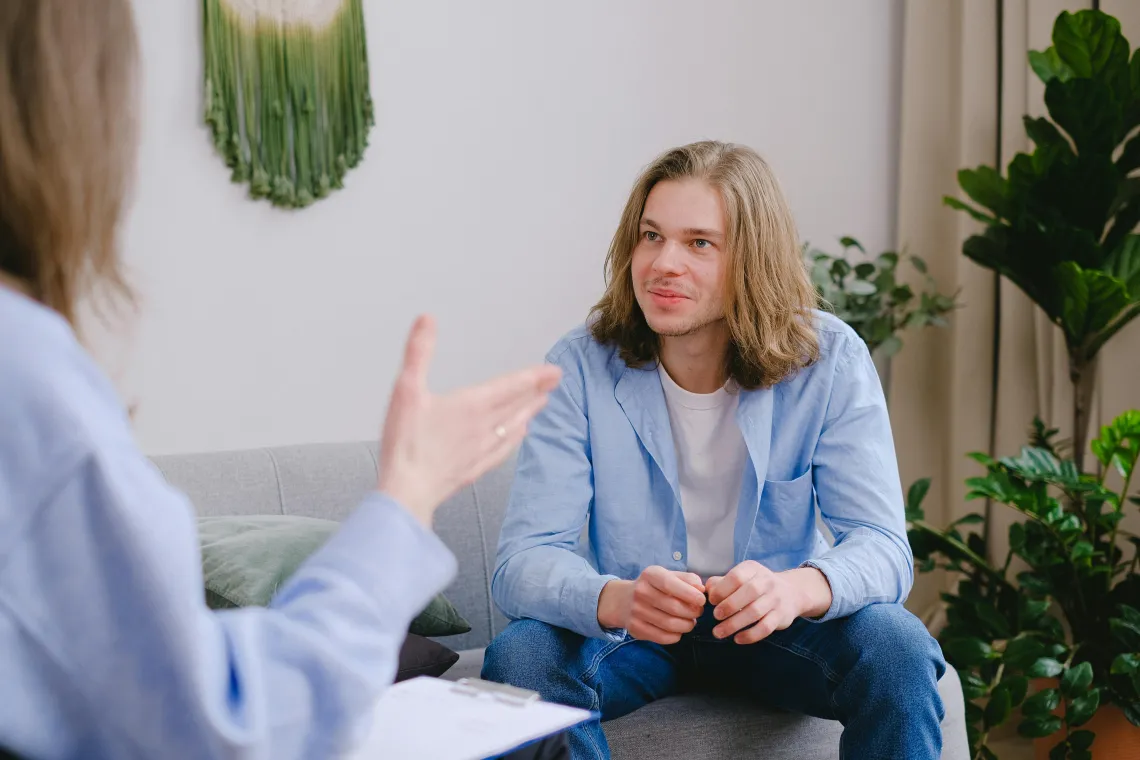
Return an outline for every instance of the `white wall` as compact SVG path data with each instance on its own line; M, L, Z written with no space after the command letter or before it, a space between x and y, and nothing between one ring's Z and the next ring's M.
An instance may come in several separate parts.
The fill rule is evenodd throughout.
M878 248L893 243L901 0L581 0L560 4L519 0L364 0L378 120L364 163L347 178L347 189L302 212L284 212L247 199L213 151L201 120L199 2L142 0L136 4L145 64L144 134L135 204L125 231L126 257L143 300L129 343L93 338L128 401L138 404L136 424L142 447L152 454L319 441L368 439L377 431L406 328L419 310L438 315L442 335L432 380L441 390L539 359L560 334L581 321L601 290L604 253L629 187L639 169L666 147L710 136L746 143L765 153L783 179L805 239L824 244L849 233Z

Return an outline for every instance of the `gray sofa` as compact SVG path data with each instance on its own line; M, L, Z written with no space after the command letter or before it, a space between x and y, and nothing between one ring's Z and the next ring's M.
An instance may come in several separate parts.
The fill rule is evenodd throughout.
M376 482L375 446L363 443L306 445L254 450L157 457L153 460L170 483L189 495L200 515L256 514L287 514L342 519ZM767 760L837 758L841 726L835 722L774 711L756 705L698 695L682 695L663 700L604 726L616 760L647 759L763 758ZM446 595L473 626L468 634L440 640L462 655L445 677L478 676L484 647L507 624L490 600L489 587L497 540L512 475L511 462L459 493L437 513L436 531L458 557L460 573ZM946 705L943 759L967 760L963 697L957 674L950 670L939 685Z

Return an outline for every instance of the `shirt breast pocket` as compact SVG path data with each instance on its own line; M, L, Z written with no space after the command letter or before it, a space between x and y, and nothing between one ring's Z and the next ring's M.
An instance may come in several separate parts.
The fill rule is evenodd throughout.
M778 551L789 552L802 552L815 544L815 495L812 469L809 465L808 470L791 480L764 480L760 503L760 510L763 526L759 529L769 533L764 542Z

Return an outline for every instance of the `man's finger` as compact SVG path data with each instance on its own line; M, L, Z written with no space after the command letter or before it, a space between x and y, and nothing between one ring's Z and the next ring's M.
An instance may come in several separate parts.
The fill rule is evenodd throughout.
M679 634L687 633L695 627L695 619L691 617L669 615L651 607L637 606L634 610L634 616L637 620L645 622L663 631Z
M706 590L705 584L701 581L701 577L693 573L683 572L685 573L679 572L675 574L681 579L692 586L703 594L705 594Z
M670 572L654 573L646 576L653 587L688 604L699 606L703 608L705 601L705 596L695 588L679 578L675 573Z
M737 612L733 615L716 626L713 630L713 634L719 638L727 638L759 621L770 612L773 606L769 597L761 596L761 597Z
M715 590L713 587L711 578L709 584L709 601L714 605L718 604L734 593L745 583L757 574L766 569L757 563L747 560L738 564L717 582Z
M676 643L680 640L682 634L669 632L645 622L640 621L631 625L629 632L632 637L636 639L645 640L664 645L668 645Z
M754 578L742 585L725 599L718 603L714 610L714 617L719 620L726 620L762 596L766 590L770 590L770 584L765 583L763 579L758 580Z
M700 617L704 608L703 602L699 605L683 601L663 591L654 588L649 591L653 595L646 598L646 603L666 614L671 616L692 619Z
M406 342L404 359L400 378L408 382L418 389L426 388L428 372L436 341L436 329L434 319L429 316L425 315L416 319L410 331Z
M765 639L780 627L777 621L777 613L774 611L770 611L759 620L755 625L737 634L734 639L735 643L741 645L748 645L756 643Z
M720 578L711 579L707 585L708 593L708 600L711 604L718 605L734 593L740 588L741 582L736 578L730 574Z

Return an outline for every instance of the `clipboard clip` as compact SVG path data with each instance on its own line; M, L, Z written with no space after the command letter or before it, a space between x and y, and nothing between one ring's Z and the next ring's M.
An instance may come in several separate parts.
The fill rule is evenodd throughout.
M476 698L483 696L489 696L503 703L522 707L540 700L540 696L537 692L512 686L475 678L460 678L451 689L452 692Z

